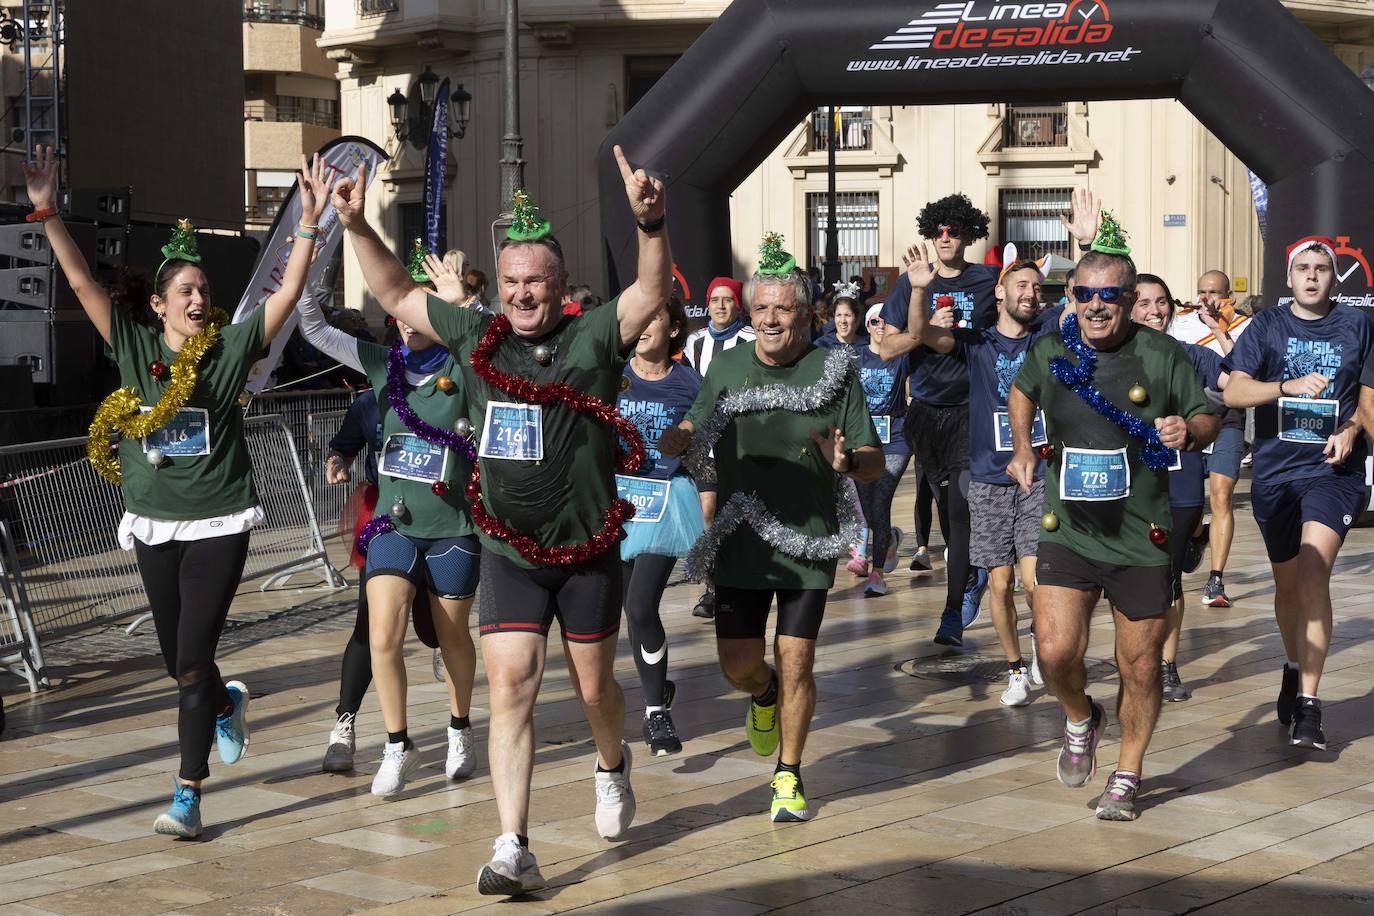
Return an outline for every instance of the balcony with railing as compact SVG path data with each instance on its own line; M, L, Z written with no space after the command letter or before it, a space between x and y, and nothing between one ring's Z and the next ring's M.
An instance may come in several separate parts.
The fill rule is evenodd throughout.
M322 31L325 23L322 7L323 0L244 0L244 20L248 22L262 22L292 24Z
M333 100L314 99L279 96L275 103L264 101L245 101L244 115L245 121L276 122L303 124L335 130L340 130L338 103Z
M355 9L359 19L366 19L401 12L401 0L355 0Z
M1068 146L1068 116L1064 105L1031 107L1009 106L1005 117L1002 149L1052 148Z
M836 110L834 120L838 120L838 131L828 108L818 108L811 117L809 150L819 152L828 151L833 131L837 151L873 150L873 121L871 108L845 108Z

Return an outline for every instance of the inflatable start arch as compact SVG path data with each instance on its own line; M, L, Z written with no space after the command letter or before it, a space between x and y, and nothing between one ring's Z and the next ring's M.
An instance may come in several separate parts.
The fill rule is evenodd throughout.
M612 199L622 184L609 147L620 142L631 159L667 177L672 241L680 279L691 292L703 290L710 277L731 270L729 195L809 111L822 104L885 105L1177 98L1269 186L1267 277L1284 277L1286 243L1314 233L1339 239L1340 300L1374 311L1374 275L1362 247L1374 254L1374 95L1276 0L1069 0L1050 2L903 0L736 0L607 137L598 163L603 199ZM634 224L626 207L601 208L607 287L617 291L634 272Z

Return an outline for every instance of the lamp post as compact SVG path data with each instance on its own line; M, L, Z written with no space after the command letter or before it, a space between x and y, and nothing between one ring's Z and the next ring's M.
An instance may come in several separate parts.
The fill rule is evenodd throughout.
M507 215L515 191L524 186L523 138L520 133L519 120L519 93L518 0L506 0L506 9L504 43L504 113L501 170L501 193L503 216Z
M440 80L427 64L425 70L411 87L412 93L410 98L399 89L394 89L386 101L389 109L392 128L398 141L408 141L417 149L425 148L433 118L433 108ZM472 97L460 82L450 96L451 119L450 136L456 139L462 139L470 122ZM416 110L412 111L413 101L417 95L419 100Z

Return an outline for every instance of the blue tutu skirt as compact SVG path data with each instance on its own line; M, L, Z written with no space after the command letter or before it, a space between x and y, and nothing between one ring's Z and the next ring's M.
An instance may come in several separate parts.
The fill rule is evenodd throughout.
M620 553L623 561L629 561L642 554L652 554L676 557L685 556L704 531L704 520L696 487L688 475L678 474L670 478L666 507L662 519L656 522L639 522L632 520L625 524L626 537L620 542Z

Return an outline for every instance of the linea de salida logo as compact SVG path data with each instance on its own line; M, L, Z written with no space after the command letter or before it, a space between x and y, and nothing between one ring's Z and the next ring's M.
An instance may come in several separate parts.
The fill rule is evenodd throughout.
M1102 44L1110 41L1113 31L1109 6L1100 0L1072 0L1066 2L1014 3L962 0L940 3L877 43L870 46L870 50L977 50Z

